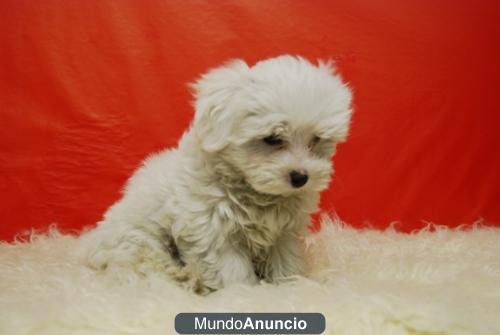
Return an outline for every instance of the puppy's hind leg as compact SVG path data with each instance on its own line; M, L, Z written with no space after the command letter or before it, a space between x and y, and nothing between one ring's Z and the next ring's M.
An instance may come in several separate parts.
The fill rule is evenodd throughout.
M78 260L96 270L104 270L109 267L113 266L126 267L141 272L145 272L157 269L164 268L165 264L172 262L165 256L169 256L162 249L162 243L149 233L135 227L121 227L117 225L113 225L108 222L101 222L97 228L86 233L81 236L77 244L76 253Z
M146 276L151 273L160 273L172 279L182 287L200 294L205 294L212 291L201 284L199 266L197 262L186 258L181 255L173 238L164 229L160 228L151 233L137 228L120 231L115 227L101 226L82 235L79 240L75 253L79 261L97 271L103 271L107 269L125 268Z
M182 287L197 294L205 295L214 291L203 284L200 273L200 267L199 262L195 259L189 259L181 254L173 237L165 231L163 231L161 239L164 250L170 255L171 263L170 265L165 267L166 273Z

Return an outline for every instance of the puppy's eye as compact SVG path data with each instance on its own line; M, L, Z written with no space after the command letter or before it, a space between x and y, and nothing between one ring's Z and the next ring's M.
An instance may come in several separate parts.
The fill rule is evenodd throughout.
M310 144L312 146L314 146L320 142L320 138L318 136L314 136L311 141Z
M281 139L276 135L271 135L261 139L267 144L273 146L278 146L283 144L283 140Z

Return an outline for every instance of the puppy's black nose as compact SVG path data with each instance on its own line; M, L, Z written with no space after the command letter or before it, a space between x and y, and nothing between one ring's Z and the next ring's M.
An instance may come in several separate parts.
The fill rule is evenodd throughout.
M308 180L308 176L306 172L304 171L297 171L293 170L295 171L290 172L290 181L293 187L295 188L299 188L306 184Z

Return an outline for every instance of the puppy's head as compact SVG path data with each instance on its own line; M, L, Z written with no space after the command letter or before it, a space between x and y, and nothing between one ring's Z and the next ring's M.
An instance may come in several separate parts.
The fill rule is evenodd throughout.
M195 83L196 110L193 128L203 151L218 155L229 164L258 192L285 196L303 191L320 191L327 187L333 170L331 160L337 143L344 141L347 136L351 114L351 92L334 71L330 63L321 62L316 66L302 58L289 56L282 56L259 62L251 68L240 59L210 71Z

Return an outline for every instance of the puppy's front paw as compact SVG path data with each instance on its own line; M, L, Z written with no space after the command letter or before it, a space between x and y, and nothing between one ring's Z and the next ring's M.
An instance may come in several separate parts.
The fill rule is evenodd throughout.
M304 253L300 242L293 234L288 236L284 236L278 240L278 242L272 249L268 259L265 264L261 265L264 270L263 275L267 281L278 283L291 280L293 276L302 276L306 274L306 269L304 259Z
M240 284L253 285L257 284L258 280L254 270L253 264L248 256L233 249L230 250L223 253L220 258L219 265L220 266L219 275L222 281L223 286L226 287L231 285Z

